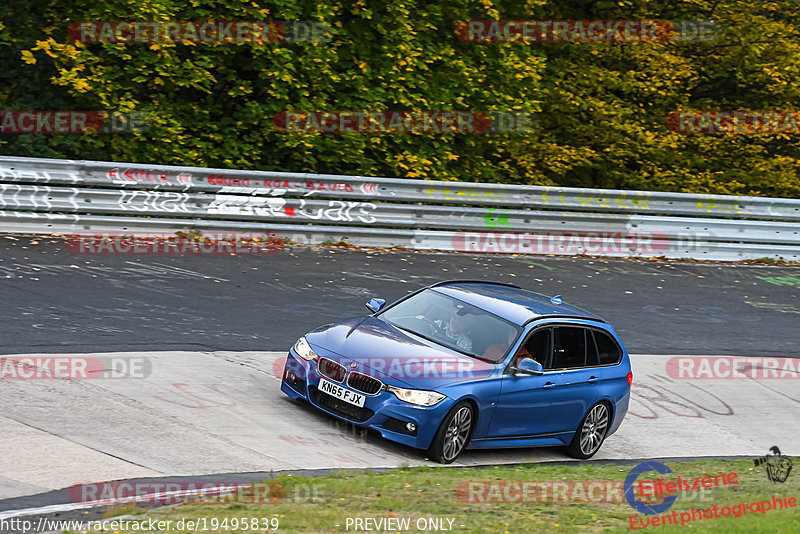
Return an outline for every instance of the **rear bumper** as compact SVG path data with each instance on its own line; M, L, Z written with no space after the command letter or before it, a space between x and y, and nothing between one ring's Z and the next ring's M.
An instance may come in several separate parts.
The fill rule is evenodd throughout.
M607 437L617 431L621 424L629 408L630 396L630 388L628 388L627 392L621 399L617 401L613 408L613 412L614 416L606 436Z

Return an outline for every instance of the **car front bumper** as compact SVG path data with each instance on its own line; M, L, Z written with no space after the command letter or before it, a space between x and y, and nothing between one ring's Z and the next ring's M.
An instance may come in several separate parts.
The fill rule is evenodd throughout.
M293 399L304 399L316 408L333 416L359 426L376 430L386 439L421 449L427 449L431 443L439 425L456 401L448 397L433 406L425 407L402 401L389 391L381 390L375 395L366 395L365 406L360 408L326 394L318 390L320 378L315 361L308 361L301 358L291 349L288 355L282 376L281 390ZM413 423L416 427L413 433L406 428L406 423Z

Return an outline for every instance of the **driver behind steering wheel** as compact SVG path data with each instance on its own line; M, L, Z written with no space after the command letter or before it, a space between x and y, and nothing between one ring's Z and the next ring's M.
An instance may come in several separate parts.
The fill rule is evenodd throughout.
M470 322L466 316L455 313L451 317L449 322L445 324L443 329L447 337L461 350L467 352L471 352L473 345L469 330L471 326Z

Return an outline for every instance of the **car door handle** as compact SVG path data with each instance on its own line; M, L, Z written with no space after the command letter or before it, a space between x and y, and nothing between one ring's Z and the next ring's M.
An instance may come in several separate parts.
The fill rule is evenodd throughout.
M544 389L548 389L554 387L555 385L555 383L548 381L543 386Z
M595 383L598 379L598 377L596 376L591 376L588 378L588 382L591 383Z

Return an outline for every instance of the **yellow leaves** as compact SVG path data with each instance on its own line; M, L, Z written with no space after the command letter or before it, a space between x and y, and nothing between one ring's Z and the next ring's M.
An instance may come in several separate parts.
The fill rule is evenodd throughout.
M45 52L49 56L55 58L56 54L51 49L53 44L57 44L53 38L50 38L46 40L37 40L36 45L32 50L40 50Z
M70 44L65 45L58 43L53 42L54 47L55 51L60 52L64 55L70 59L76 59L79 54L79 50L74 45Z
M160 49L161 47L157 44L150 44L152 45L148 48L151 50L153 50L155 51Z
M83 93L84 92L88 92L91 88L91 87L87 81L83 79L79 79L75 82L74 86L76 90Z
M36 59L33 55L31 51L27 50L23 50L21 53L22 59L26 64L35 64L37 60Z

